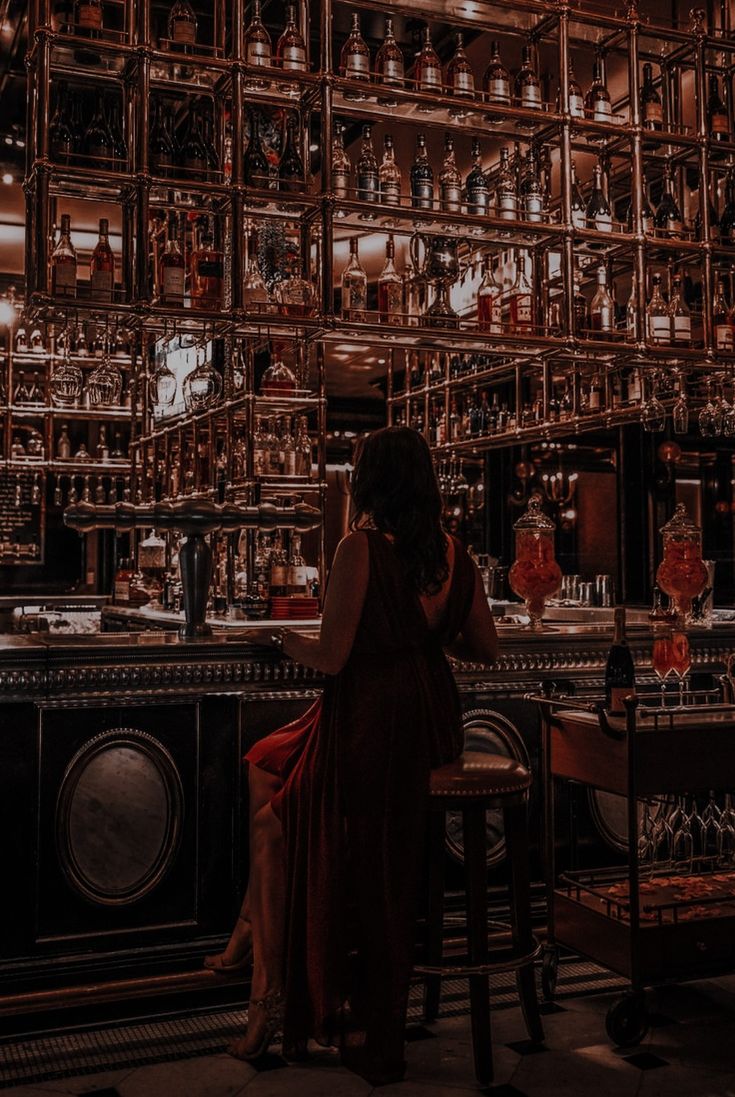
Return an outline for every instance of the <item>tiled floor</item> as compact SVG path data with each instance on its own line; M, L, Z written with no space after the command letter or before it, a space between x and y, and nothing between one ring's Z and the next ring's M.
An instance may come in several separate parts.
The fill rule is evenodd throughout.
M654 1023L644 1043L637 1049L613 1049L605 1036L605 1014L614 994L565 1000L562 1007L545 1015L546 1049L529 1048L519 1009L505 1009L493 1015L495 1083L481 1092L489 1097L735 1097L735 977L661 990L648 995ZM333 1052L319 1050L308 1065L281 1065L274 1056L267 1061L270 1069L258 1070L222 1054L0 1090L0 1097L47 1097L85 1094L89 1097L295 1097L385 1097L464 1097L478 1090L473 1075L468 1017L453 1017L428 1027L408 1043L408 1074L406 1082L372 1091L370 1085L342 1068Z

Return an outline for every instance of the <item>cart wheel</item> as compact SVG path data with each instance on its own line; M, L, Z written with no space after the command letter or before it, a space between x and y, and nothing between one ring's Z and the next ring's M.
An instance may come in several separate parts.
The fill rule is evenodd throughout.
M619 1047L631 1047L639 1044L648 1032L649 1026L649 1019L644 995L640 993L630 992L625 994L609 1008L606 1018L606 1030L611 1040Z
M553 1001L556 992L559 958L559 949L555 946L546 946L543 953L541 979L543 997L545 1001L549 1002Z

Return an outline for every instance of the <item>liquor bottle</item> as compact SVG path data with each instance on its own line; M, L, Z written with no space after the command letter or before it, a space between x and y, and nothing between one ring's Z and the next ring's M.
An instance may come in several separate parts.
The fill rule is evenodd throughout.
M442 211L449 212L461 212L462 204L462 186L461 177L456 162L453 138L447 134L445 138L445 154L441 171L439 175L440 201Z
M332 159L331 180L333 192L336 198L348 199L351 182L352 166L344 147L344 126L336 122L332 148Z
M96 98L94 111L84 134L83 143L84 155L94 160L92 167L99 167L104 170L108 168L112 159L113 151L113 143L104 114L104 102L101 96Z
M360 18L358 13L354 12L352 16L352 25L350 33L342 48L340 60L340 70L343 77L356 80L369 81L370 77L370 51L361 33L360 26Z
M394 261L395 255L395 244L392 236L387 239L385 264L378 280L378 303L379 319L381 323L398 324L403 323L403 280L396 270Z
M244 156L243 167L243 179L246 184L256 188L267 189L271 187L270 166L264 151L260 134L260 113L256 110L251 110L249 114L250 124L250 139Z
M432 209L434 197L434 173L426 152L426 140L424 134L417 134L417 147L415 159L411 169L411 183L412 205L415 208Z
M625 637L626 615L625 607L617 606L614 612L614 633L613 642L608 655L605 672L605 685L606 707L611 714L621 714L625 713L624 700L635 693L635 671L633 659Z
M573 65L570 59L568 71L568 91L569 113L573 117L585 119L585 105L584 98L581 87L576 79L574 72Z
M189 0L174 0L168 18L168 33L169 41L173 43L178 52L191 53L196 42L197 30L197 17Z
M612 332L615 327L615 302L609 291L607 283L607 274L604 266L599 266L597 273L597 290L590 304L589 316L590 320L590 326L593 332L606 333Z
M500 162L496 187L496 214L500 219L515 220L518 216L518 194L516 174L510 163L509 152L507 146L500 149Z
M654 130L661 130L663 126L663 108L661 96L654 83L653 76L653 69L651 63L644 63L643 68L643 77L640 94L641 123L645 129Z
M725 202L719 224L719 232L721 243L727 246L735 245L735 174L731 169L726 176L725 189Z
M496 279L491 256L486 256L483 261L483 277L478 290L477 302L478 324L480 331L498 335L502 334L502 305L503 287Z
M107 427L102 423L99 427L98 440L95 451L97 458L102 461L108 461L110 457L110 448L107 436Z
M710 137L713 142L726 142L730 140L730 126L727 108L719 93L719 84L717 75L713 74L709 78L709 96L707 106L707 113Z
M341 281L342 297L341 304L343 318L364 323L367 319L367 292L368 286L367 275L360 262L358 248L358 237L352 237L349 242L350 250L350 255L348 263L343 272Z
M204 144L206 160L207 178L212 181L218 181L220 170L220 159L217 150L214 137L214 120L212 110L212 104L203 99L200 104L200 118L201 136Z
M303 192L305 185L305 178L304 165L299 149L299 142L300 126L297 134L297 126L299 126L299 118L294 112L290 112L287 117L286 130L286 138L278 169L280 190L296 193Z
M90 296L97 301L111 302L113 298L115 275L115 259L109 243L109 224L108 219L102 217L99 221L99 234L98 241L90 258Z
M362 126L362 142L359 156L356 167L357 183L357 199L367 202L377 202L379 198L379 174L377 161L374 152L371 137L372 127L369 123Z
M169 222L166 247L160 258L159 265L159 282L161 303L168 306L183 307L184 301L185 279L185 261L179 247L176 220L172 217Z
M223 253L215 247L211 225L207 220L201 232L199 246L191 255L191 308L216 310L221 309L223 304L223 286L224 276Z
M581 289L581 272L577 261L575 261L573 269L573 299L574 321L575 332L582 333L589 328L589 321L587 300Z
M198 105L196 100L191 103L184 138L181 144L179 156L180 164L187 172L202 174L206 172L207 166L207 152L202 135L200 124L200 117Z
M379 189L381 202L392 205L399 205L401 194L401 173L396 163L393 139L390 134L385 134L384 139L384 147L383 158L379 170Z
M671 320L667 304L661 293L661 274L654 274L652 280L653 287L651 297L647 305L646 314L648 339L654 344L667 344L671 342Z
M70 220L70 215L62 214L61 218L59 239L51 254L51 292L55 297L70 298L75 298L77 293L77 256L71 239Z
M523 108L540 109L542 105L541 84L533 62L533 46L527 45L522 48L522 62L521 67L515 79L514 88L514 96Z
M246 64L257 67L270 67L272 63L272 48L271 37L262 20L261 0L253 0L251 19L244 35L244 57ZM247 78L246 87L261 88L268 88L268 80Z
M630 341L635 341L637 334L638 300L637 297L637 276L634 270L632 275L631 290L626 306L626 338Z
M671 236L679 236L682 231L682 221L680 209L674 195L671 168L667 165L664 169L663 177L664 187L663 195L655 213L654 220L655 228L666 233Z
M122 433L117 429L114 434L114 445L110 455L110 459L115 460L121 460L125 459L125 451L123 445Z
M684 299L682 291L682 275L675 275L672 281L672 290L669 305L669 309L672 343L681 346L690 346L692 330L691 325L691 313Z
M316 312L316 293L313 284L303 275L301 258L297 250L293 248L288 251L284 262L286 273L286 278L277 284L275 295L279 311L282 315L307 318L313 316Z
M52 160L58 164L67 165L71 162L74 150L74 139L70 125L68 87L66 82L61 81L58 86L55 110L49 125L49 149Z
M56 448L56 455L59 460L71 460L71 442L69 432L69 428L67 424L62 424Z
M655 227L655 215L649 199L648 186L645 171L642 176L642 207L641 211L642 221L642 227L644 235L653 235ZM631 217L631 229L633 228ZM632 213L632 202L631 204L631 215Z
M441 91L442 76L440 59L431 42L430 29L427 25L423 31L423 37L421 49L416 58L414 70L414 82L417 90L421 92L430 92L437 93Z
M74 19L75 23L74 32L78 35L95 39L100 38L103 27L103 0L75 0Z
M718 277L716 285L716 290L712 306L713 318L714 338L716 350L732 353L735 343L731 312L728 306L724 291L724 281Z
M280 531L276 535L276 542L271 556L270 573L270 597L282 597L288 594L288 562L286 553L282 545Z
M464 49L462 32L456 32L455 37L456 46L455 51L447 67L445 83L450 93L458 97L473 98L475 93L474 74Z
M149 153L151 170L155 175L166 176L172 172L175 166L176 152L170 129L168 114L163 102L160 100L155 104L154 119L149 138Z
M585 98L585 111L592 120L598 122L612 122L612 106L610 94L607 87L605 72L605 64L602 58L598 56L593 63L592 83Z
M602 183L602 168L599 163L594 167L593 178L593 187L586 209L587 227L602 232L612 232L612 211L604 191Z
M487 176L483 168L482 163L479 138L474 138L472 145L472 166L465 180L465 192L468 214L483 216L487 214L489 210L490 191Z
M301 536L294 533L292 537L291 554L288 566L288 576L287 580L288 594L303 597L307 595L308 579L308 571L306 563L302 555L301 544Z
M510 74L500 58L499 45L498 41L491 41L491 55L489 63L483 77L483 91L486 102L500 105L509 106L511 101L511 83Z
M582 195L576 173L575 161L572 161L571 170L571 218L572 226L576 229L581 229L587 227L587 205Z
M541 221L543 217L543 193L539 176L537 159L533 148L529 148L528 154L522 169L519 189L522 207L523 217L529 221Z
M284 30L277 43L276 52L276 62L285 70L307 72L306 48L305 41L296 22L296 9L294 5L287 5L287 20Z
M393 21L392 17L387 17L385 24L385 33L383 42L376 56L375 68L377 81L387 86L400 87L405 87L405 64L402 52L396 40L393 28Z
M108 125L108 130L112 139L112 161L111 166L114 170L123 171L127 167L128 155L128 149L123 130L120 101L114 95L105 98L105 107Z
M243 304L245 308L254 311L262 311L267 308L270 303L270 297L265 283L262 277L258 263L257 242L257 234L253 231L248 238L248 255L247 266L243 282Z
M298 427L296 437L296 475L310 480L312 471L312 445L310 436L308 430L308 422L307 417L303 416L298 418Z
M514 282L508 292L509 306L509 319L510 333L514 335L527 335L533 333L534 323L533 288L526 269L527 253L519 249L516 267L516 276Z

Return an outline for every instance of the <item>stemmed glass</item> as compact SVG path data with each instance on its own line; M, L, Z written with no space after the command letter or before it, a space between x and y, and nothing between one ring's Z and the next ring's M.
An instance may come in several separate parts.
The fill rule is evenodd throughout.
M675 865L680 866L688 865L691 872L694 853L693 839L691 825L693 817L696 811L696 805L691 813L687 812L685 796L680 796L678 800L677 808L674 814L672 854Z
M652 666L661 683L661 708L666 707L665 702L666 679L674 670L673 642L671 630L667 629L656 632L654 638L652 652Z
M717 848L718 860L721 865L732 865L735 860L735 811L732 804L732 793L726 793L724 799L724 806L719 819L719 826L717 834Z
M679 372L679 391L677 399L672 410L672 418L674 433L684 435L688 433L689 425L689 409L686 392L686 376L683 370Z
M657 385L658 375L654 374L651 380L649 397L644 402L641 409L641 423L644 430L650 433L662 431L665 427L666 417L665 407L657 397Z
M723 417L721 405L718 397L718 403L714 402L712 396L712 383L709 379L707 382L707 402L700 412L698 418L700 434L704 437L709 438L717 437L721 433L723 424Z
M679 679L679 708L684 709L684 700L685 680L691 668L692 658L688 638L685 632L680 630L674 630L671 635L671 665L672 669Z

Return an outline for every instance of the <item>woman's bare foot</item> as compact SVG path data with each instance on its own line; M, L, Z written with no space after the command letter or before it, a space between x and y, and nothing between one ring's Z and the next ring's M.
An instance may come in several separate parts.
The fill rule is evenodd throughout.
M247 1026L244 1036L234 1041L229 1048L229 1054L236 1058L247 1061L258 1059L267 1052L268 1048L282 1032L284 999L282 991L274 991L259 999L250 998Z
M250 921L239 915L229 941L223 953L205 956L204 961L204 968L224 977L242 975L252 965L252 935Z

